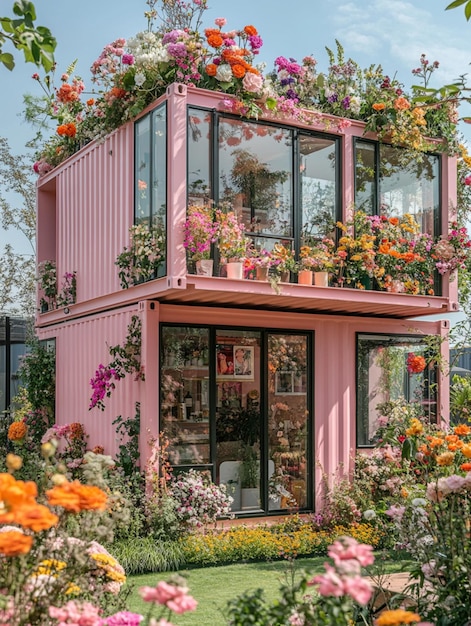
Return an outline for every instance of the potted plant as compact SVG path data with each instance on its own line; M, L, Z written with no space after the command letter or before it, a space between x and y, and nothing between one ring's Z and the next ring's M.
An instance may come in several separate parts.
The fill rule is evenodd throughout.
M296 269L296 264L292 248L282 243L279 242L274 245L272 253L272 271L273 275L277 280L277 282L289 282L290 278L290 272L295 271Z
M226 263L227 273L227 278L243 278L243 262L246 256L249 245L249 241L245 234L245 228L243 224L239 219L235 211L231 210L226 212L218 208L216 212L217 233L218 247L222 261Z
M130 239L129 247L125 247L122 253L119 254L115 263L119 269L118 274L122 289L125 289L137 284L151 280L157 277L158 270L165 260L165 234L162 225L157 225L150 228L147 224L141 223L130 227L129 231Z
M214 219L214 208L210 205L189 205L187 213L187 218L184 225L184 246L190 259L196 263L196 273L202 275L211 276L213 272L213 259L210 258L211 254L211 246L216 242L218 226Z
M260 472L259 461L256 453L252 446L246 445L243 450L242 458L239 469L239 477L241 489L241 505L242 509L246 509L259 508L259 490Z

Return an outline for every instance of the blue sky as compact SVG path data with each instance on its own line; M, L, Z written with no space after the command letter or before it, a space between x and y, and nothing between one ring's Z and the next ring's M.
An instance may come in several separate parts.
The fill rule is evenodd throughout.
M441 66L435 75L434 87L450 82L461 74L469 73L471 58L471 23L466 22L462 9L445 11L446 1L366 0L354 1L332 0L239 0L233 3L226 0L208 0L209 8L205 14L204 27L212 26L216 17L227 17L226 29L236 29L252 23L257 29L264 42L259 59L266 63L267 72L272 69L274 59L280 55L301 60L303 56L312 55L317 59L319 71L327 69L328 61L325 45L334 50L336 38L344 46L346 58L350 57L364 67L379 63L390 76L396 75L407 87L414 82L411 70L416 66L423 52L431 62L438 60ZM91 88L89 68L106 44L119 37L129 38L148 26L143 12L148 8L144 0L35 0L38 24L48 26L58 41L56 53L58 79L72 61L78 59L76 74L82 77L87 89ZM13 153L23 153L25 144L35 133L21 118L24 93L39 94L39 86L30 77L36 70L32 64L24 64L21 55L16 54L17 66L12 73L0 66L0 82L4 95L0 103L0 135L8 139ZM11 0L0 0L0 13L10 14ZM471 127L462 128L471 141ZM0 247L6 238L0 232ZM470 109L461 113L471 115Z

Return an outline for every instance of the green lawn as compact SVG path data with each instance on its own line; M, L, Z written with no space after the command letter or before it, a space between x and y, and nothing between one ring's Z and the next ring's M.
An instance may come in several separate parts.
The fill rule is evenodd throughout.
M198 602L198 607L196 611L175 617L172 621L179 626L223 626L226 622L222 611L225 607L228 600L235 597L244 591L259 588L266 590L267 598L273 600L278 597L278 590L281 583L286 582L286 576L290 574L290 565L285 561L269 563L242 563L225 566L186 570L178 573L186 578L190 593ZM155 586L158 581L168 579L171 573L162 573L133 576L128 579L133 588L128 609L145 615L149 605L142 601L138 593L138 588L145 585ZM326 557L298 559L294 565L296 571L304 570L313 574L322 571ZM386 562L385 569L389 572L405 570L404 561Z

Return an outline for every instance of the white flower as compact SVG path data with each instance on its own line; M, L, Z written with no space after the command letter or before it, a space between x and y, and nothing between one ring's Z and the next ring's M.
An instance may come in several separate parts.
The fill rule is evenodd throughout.
M215 77L221 82L231 82L232 78L232 71L230 65L226 64L220 64L217 69Z
M364 511L363 515L364 519L365 519L368 521L376 518L376 513L373 509L369 509L369 510Z
M135 84L137 87L141 87L144 83L146 79L145 73L139 72L135 74L134 80Z
M423 498L414 498L411 503L413 507L424 507L427 503L427 501Z

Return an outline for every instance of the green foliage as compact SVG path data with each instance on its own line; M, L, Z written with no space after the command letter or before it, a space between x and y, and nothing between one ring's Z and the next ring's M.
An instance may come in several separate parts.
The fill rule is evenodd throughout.
M450 392L450 412L452 416L460 415L469 421L471 418L471 379L467 377L462 377L455 374L452 378L452 382Z
M24 356L18 373L22 384L26 390L27 399L31 406L31 411L27 418L28 432L36 443L40 443L41 438L45 431L55 423L55 354L35 338L31 341L29 353Z
M56 45L56 41L48 28L41 26L35 26L36 12L34 4L26 0L16 0L13 5L14 18L6 17L0 17L0 61L8 70L13 70L15 63L13 55L2 51L3 45L7 40L18 50L23 51L25 62L30 62L43 67L46 72L50 71L54 63L54 52Z
M447 6L445 10L448 10L457 8L463 5L464 5L464 10L465 16L467 21L469 21L471 17L471 0L455 0Z
M120 415L111 423L116 426L116 432L120 438L119 450L115 460L126 477L130 477L139 472L138 467L140 457L139 448L140 422L140 403L136 403L136 412L134 418L128 418L124 419Z
M174 541L167 539L159 541L152 537L138 537L126 540L122 539L114 542L110 548L114 556L121 564L124 568L127 574L138 574L154 572L176 571L180 569L184 561L182 548L179 542Z

